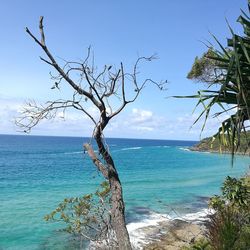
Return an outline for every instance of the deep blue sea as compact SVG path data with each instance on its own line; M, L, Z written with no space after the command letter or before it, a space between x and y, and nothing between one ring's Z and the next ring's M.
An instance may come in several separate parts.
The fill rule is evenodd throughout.
M83 151L82 145L89 140L85 138L63 137L18 136L0 135L0 249L32 250L57 249L79 249L78 242L63 232L59 230L63 225L44 222L43 217L51 211L66 197L80 196L87 193L94 192L101 179L88 157ZM247 171L250 161L250 157L236 156L234 167L231 166L231 155L226 155L192 152L186 149L196 142L186 141L150 140L128 139L106 139L109 145L121 178L127 210L126 214L128 223L139 221L144 219L150 211L161 214L169 213L173 210L181 214L199 211L207 205L207 197L220 192L220 186L226 175L241 176Z

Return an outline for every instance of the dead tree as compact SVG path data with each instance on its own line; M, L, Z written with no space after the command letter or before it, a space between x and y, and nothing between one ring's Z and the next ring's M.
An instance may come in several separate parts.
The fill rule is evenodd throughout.
M98 72L97 68L93 65L89 47L87 57L82 61L67 61L61 67L46 45L43 24L43 17L40 17L39 27L41 38L39 39L26 27L26 31L29 35L42 49L46 53L47 58L40 57L41 60L49 65L56 70L57 75L52 77L55 82L52 89L61 88L63 84L69 84L72 88L73 94L71 99L65 100L61 99L47 102L45 105L38 105L34 102L28 103L24 108L21 117L17 120L17 124L23 131L28 132L42 120L54 118L59 109L64 111L69 108L73 108L78 110L89 117L93 124L93 136L98 148L98 156L94 151L91 143L84 144L84 148L98 170L109 183L111 195L110 205L111 209L111 225L118 243L118 248L124 250L131 249L128 232L126 228L125 219L125 207L123 199L122 186L113 159L105 142L103 132L110 120L119 114L128 104L132 103L137 99L144 87L148 84L152 84L162 90L166 82L158 83L150 79L146 79L142 81L138 81L138 70L139 64L143 61L149 61L154 60L155 56L138 58L134 65L131 73L126 73L122 62L119 67L109 66L105 65L103 69ZM90 102L93 106L97 108L99 115L98 119L86 109L86 102ZM79 76L78 81L74 80L73 76L76 72ZM115 100L116 104L119 100L119 106L110 104Z

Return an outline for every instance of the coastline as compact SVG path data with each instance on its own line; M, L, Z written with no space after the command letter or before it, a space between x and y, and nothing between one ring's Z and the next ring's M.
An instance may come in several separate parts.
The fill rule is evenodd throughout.
M178 250L189 245L199 239L202 238L205 233L205 226L201 224L197 224L188 222L181 220L176 219L172 221L167 225L163 223L162 222L162 227L165 231L165 233L160 236L159 239L155 239L150 243L144 246L142 250L153 250L157 249L172 250Z
M148 218L138 222L130 222L127 226L132 244L134 250L145 250L162 249L175 250L180 249L185 246L188 246L196 240L204 236L206 231L205 223L209 220L208 216L214 212L208 209L203 209L198 212L194 213L189 213L183 216L178 217L178 216L171 218L170 216L162 214L152 213Z
M190 151L207 152L212 153L231 154L232 154L232 148L231 148L228 146L224 146L219 142L218 138L214 140L212 137L208 137L201 140L201 141L194 145L190 147L189 148ZM250 149L246 141L244 141L234 154L237 155L250 156ZM246 138L241 138L244 139Z
M189 147L188 150L194 152L210 153L213 154L224 154L231 155L232 153L231 151L221 150L223 151L208 149L200 149L199 147L195 146L191 147ZM239 151L234 153L234 155L244 156L248 157L250 156L250 152L249 150L245 152L243 152Z

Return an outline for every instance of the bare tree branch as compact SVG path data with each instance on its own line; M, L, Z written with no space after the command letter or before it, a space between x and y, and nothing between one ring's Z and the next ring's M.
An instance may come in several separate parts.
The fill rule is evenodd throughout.
M46 45L43 24L43 17L40 17L39 26L41 39L36 38L27 27L26 31L29 35L42 49L47 56L47 58L40 57L41 60L55 69L58 75L51 74L51 79L55 82L51 89L59 89L59 85L64 79L73 89L73 95L71 99L64 100L60 99L48 102L43 105L37 105L36 102L30 102L24 107L20 117L16 120L16 124L27 133L43 119L51 119L56 118L59 110L64 114L67 109L73 108L82 112L94 123L92 140L93 137L97 145L98 157L93 149L91 143L84 144L84 149L98 170L108 182L110 188L109 211L110 219L106 220L106 232L109 236L108 241L115 240L119 249L127 250L131 250L128 233L126 228L125 219L125 206L123 200L122 187L116 167L108 147L105 141L103 132L111 119L122 111L127 105L136 101L144 87L149 84L153 84L162 91L166 82L159 83L149 78L139 81L137 77L139 73L138 69L141 61L151 61L156 58L154 55L149 57L142 57L138 58L133 68L131 73L125 71L123 63L117 68L113 65L105 65L99 72L94 64L94 57L90 64L89 61L91 50L89 46L86 58L82 61L77 62L73 60L68 61L64 60L64 66L61 67L49 50ZM95 113L91 113L85 105L89 99L99 113L97 119ZM92 237L83 233L82 234L85 238ZM79 76L79 80L74 80L75 76ZM97 231L100 229L92 227L93 230ZM98 216L102 220L102 214ZM116 99L118 99L119 104L117 105ZM91 227L94 225L90 225L86 227ZM105 225L103 221L101 225ZM103 228L99 230L105 231Z
M44 47L45 45L45 37L43 27L43 16L41 16L40 19L39 23L39 27L41 35L41 43Z
M64 110L64 111L68 108L74 108L81 111L89 117L92 122L96 125L97 123L91 114L88 112L81 106L80 101L76 101L75 99L71 100L58 100L51 102L52 101L47 102L47 105L39 105L35 102L33 101L29 102L24 106L22 111L20 117L16 119L16 125L21 128L27 133L41 121L45 119L53 119L56 117L58 110Z
M45 44L44 34L43 25L43 18L40 18L39 26L42 39L42 41L43 43L39 42L39 40L30 32L28 28L26 28L26 31L35 41L44 51L48 57L51 61L51 63L53 66L66 81L81 95L85 95L87 97L97 106L99 105L98 101L93 97L93 95L79 87L78 85L74 83L74 81L70 78L68 76L58 64L50 52Z

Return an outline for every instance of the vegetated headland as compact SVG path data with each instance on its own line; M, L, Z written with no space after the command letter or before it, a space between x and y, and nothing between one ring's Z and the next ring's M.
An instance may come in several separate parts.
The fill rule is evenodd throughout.
M231 154L232 152L232 147L222 145L218 138L209 137L203 139L197 144L189 148L192 151L208 152L215 153L220 153ZM250 156L250 131L245 132L247 133L242 134L240 139L241 141L240 145L236 151L235 154L244 155Z

